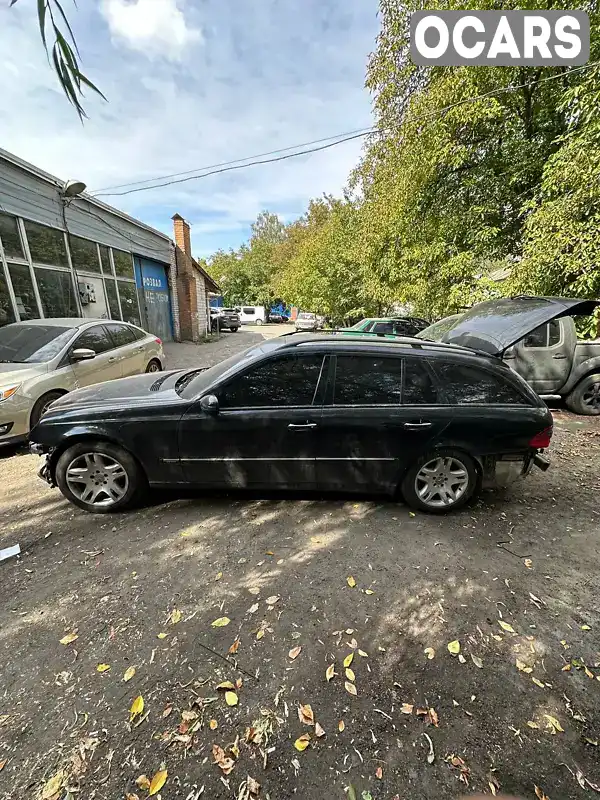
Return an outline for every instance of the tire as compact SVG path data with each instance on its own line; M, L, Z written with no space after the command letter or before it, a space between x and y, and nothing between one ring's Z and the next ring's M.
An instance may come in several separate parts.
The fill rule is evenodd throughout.
M154 373L162 371L162 365L158 359L152 359L148 364L145 371L147 373Z
M468 502L479 488L479 476L473 459L464 452L448 449L442 449L428 453L420 458L410 467L401 484L401 493L406 504L414 508L436 514L442 514L461 507ZM441 482L438 488L428 483L437 477ZM428 475L423 473L424 468L437 469L437 473L432 472ZM425 500L428 485L430 485L429 501ZM459 472L463 473L459 480ZM455 499L450 498L453 493Z
M580 415L600 415L600 373L595 373L583 378L566 398L566 406L573 412Z
M232 333L238 332L239 328L237 327L233 327L230 329Z
M51 391L41 396L34 405L30 417L30 429L35 427L44 413L53 402L63 396L66 393L59 391Z
M148 488L145 475L139 464L131 454L119 446L106 441L92 440L74 444L62 453L58 459L55 471L55 480L62 494L73 504L91 513L108 513L122 511L140 502ZM110 481L111 472L118 473L119 477ZM72 475L79 475L81 480L73 480ZM90 492L97 492L94 498ZM87 495L91 500L83 500ZM85 476L86 471L92 475ZM113 492L106 491L112 488Z
M257 319L255 323L258 326L262 325L263 323L262 319Z

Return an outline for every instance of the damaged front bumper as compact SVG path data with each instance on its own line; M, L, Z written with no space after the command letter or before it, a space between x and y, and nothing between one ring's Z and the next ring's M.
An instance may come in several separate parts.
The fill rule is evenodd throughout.
M53 478L50 466L50 460L51 452L48 452L47 448L39 444L31 443L30 446L30 452L41 457L41 463L37 471L38 477L46 482L50 487L54 488L56 485Z
M484 458L483 463L482 488L505 488L518 480L526 477L535 465L544 472L550 467L550 461L538 452L525 455L520 454L516 455L491 456Z

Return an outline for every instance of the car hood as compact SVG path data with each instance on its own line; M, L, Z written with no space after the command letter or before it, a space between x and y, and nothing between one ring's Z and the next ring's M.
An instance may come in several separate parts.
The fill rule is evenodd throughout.
M567 316L591 314L600 301L565 298L523 296L488 301L478 304L457 318L453 326L440 334L436 341L458 345L497 356L502 356L506 350L538 327L556 318Z
M48 365L45 363L38 364L24 363L16 363L0 363L0 386L6 386L12 383L20 383L31 378L35 377L48 371Z
M113 407L119 405L131 406L142 401L158 399L161 392L174 392L176 380L184 371L178 370L169 372L157 373L151 373L108 381L73 391L65 395L54 402L49 413L56 412L61 413L68 410L88 408L94 406L109 405Z

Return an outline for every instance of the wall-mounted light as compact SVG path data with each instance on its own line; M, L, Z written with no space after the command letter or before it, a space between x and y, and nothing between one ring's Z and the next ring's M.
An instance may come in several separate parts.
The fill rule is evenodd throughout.
M86 184L84 182L76 180L69 180L65 182L62 188L61 193L64 198L71 199L84 192L86 188Z

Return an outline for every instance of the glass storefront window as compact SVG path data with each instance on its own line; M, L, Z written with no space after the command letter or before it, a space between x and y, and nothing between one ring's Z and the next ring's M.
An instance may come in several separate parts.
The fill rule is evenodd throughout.
M96 272L100 272L100 267L96 243L86 239L69 235L69 242L71 254L71 259L75 270L84 270Z
M99 245L101 264L103 273L108 274L112 274L112 270L109 253L109 248L104 245Z
M6 258L25 258L20 237L16 218L0 212L0 237Z
M135 283L122 281L117 281L118 286L122 312L124 321L137 325L141 324L138 301L137 290Z
M113 248L113 259L115 268L115 272L117 276L130 278L134 277L132 256L130 253L118 250Z
M73 288L73 284L70 273L40 268L35 268L35 274L45 317L80 317L76 303Z
M0 265L0 326L6 325L15 321L15 317L13 311L11 301L8 292L7 284L4 275L1 264Z
M39 318L40 316L34 292L29 266L22 264L8 264L8 269L14 292L17 311L21 321Z
M112 319L120 320L121 318L118 302L117 291L115 280L105 279L105 286L110 315L111 320Z
M69 263L64 239L64 235L62 231L29 221L24 222L31 255L33 262L57 266L69 267Z

